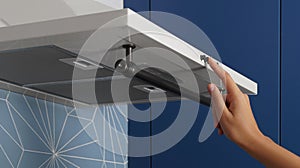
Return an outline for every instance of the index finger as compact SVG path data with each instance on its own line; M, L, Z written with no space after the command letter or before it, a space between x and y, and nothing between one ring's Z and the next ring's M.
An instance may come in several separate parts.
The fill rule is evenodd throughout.
M228 94L233 94L235 95L239 93L240 91L240 90L229 74L218 65L213 59L209 58L208 61L208 62L210 66L213 70L220 78L224 84L226 88Z

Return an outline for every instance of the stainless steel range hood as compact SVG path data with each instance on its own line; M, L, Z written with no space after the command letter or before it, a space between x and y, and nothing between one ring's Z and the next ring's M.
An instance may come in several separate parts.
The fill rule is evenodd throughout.
M196 79L201 97L200 101L205 104L209 104L210 100L206 87L210 80L212 72L210 67L206 64L205 59L208 55L190 45L131 10L127 9L121 9L86 15L68 17L30 23L13 25L0 28L0 84L2 88L64 103L72 103L73 98L76 102L91 104L97 104L121 102L131 102L136 103L149 101L149 92L154 96L154 100L161 101L161 93L167 95L168 100L175 100L180 98L180 94L184 97L193 99L193 91L189 90L187 94L178 91L179 86L184 86L188 85L187 81L180 78L191 72L175 61L172 56L176 55L184 61L191 69ZM137 62L144 62L140 66L148 66L142 72L134 75L129 86L129 94L126 85L129 76L121 72L115 72L120 60L124 60L133 52L133 59L141 59ZM98 41L97 51L103 52L104 58L100 64L98 58L99 53L93 55L93 51L84 51L86 42L101 26L104 33L118 42L108 46L105 41L109 41L106 36ZM225 70L230 74L244 93L251 94L257 94L257 84L230 68L220 63ZM81 96L74 97L73 93L74 85L78 88L85 86L92 81L94 88L97 97ZM152 63L157 61L166 66L172 71L180 75L176 78L169 73L158 68L150 68ZM119 95L111 95L112 80L115 86ZM80 75L81 79L74 79L74 70ZM126 46L131 44L135 45L135 49ZM178 47L179 43L188 47ZM159 48L164 50L151 50L154 48ZM127 33L126 39L122 36ZM85 95L84 90L80 94Z

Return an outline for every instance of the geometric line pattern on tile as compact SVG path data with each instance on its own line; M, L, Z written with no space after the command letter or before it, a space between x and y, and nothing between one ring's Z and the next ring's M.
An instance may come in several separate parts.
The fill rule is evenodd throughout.
M104 145L99 145L100 140L103 144L110 145L111 149L127 150L128 144L127 138L128 124L126 108L118 108L127 104L119 105L114 104L108 105L92 106L80 109L76 107L72 107L8 91L0 89L0 158L1 167L5 167L24 168L28 167L47 168L72 167L107 168L127 168L128 162L127 155L121 155L117 154L113 151L106 150ZM120 132L125 136L121 139L116 139L116 131ZM104 127L102 119L109 123L109 127ZM96 117L101 115L101 119Z

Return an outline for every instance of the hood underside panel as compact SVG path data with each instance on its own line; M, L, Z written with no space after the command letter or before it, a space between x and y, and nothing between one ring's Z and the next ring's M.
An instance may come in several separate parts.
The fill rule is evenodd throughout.
M101 67L97 69L96 73L94 73L89 70L78 70L82 72L81 79L73 79L73 71L75 67L62 62L61 59L72 58L76 58L76 54L55 46L39 46L41 47L27 48L0 52L0 79L4 81L26 89L26 88L38 91L40 93L45 93L48 97L53 95L65 98L71 101L73 100L89 104L98 104L122 102L129 102L139 103L148 101L149 91L146 87L156 87L135 77L131 80L129 91L130 95L129 96L130 100L124 95L128 92L124 86L127 78L123 75L113 76L113 70ZM95 90L95 97L86 96L85 92L75 98L74 99L72 92L72 88L85 88L85 87L94 84ZM174 100L179 99L179 95L170 91L164 90L169 100ZM118 91L119 95L111 96L111 83L114 79L114 85L119 89ZM160 101L160 95L155 100Z

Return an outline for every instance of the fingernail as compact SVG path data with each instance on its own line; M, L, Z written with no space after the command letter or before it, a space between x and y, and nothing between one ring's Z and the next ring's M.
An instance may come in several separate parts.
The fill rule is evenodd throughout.
M208 86L209 92L213 92L215 88L215 85L211 84Z

